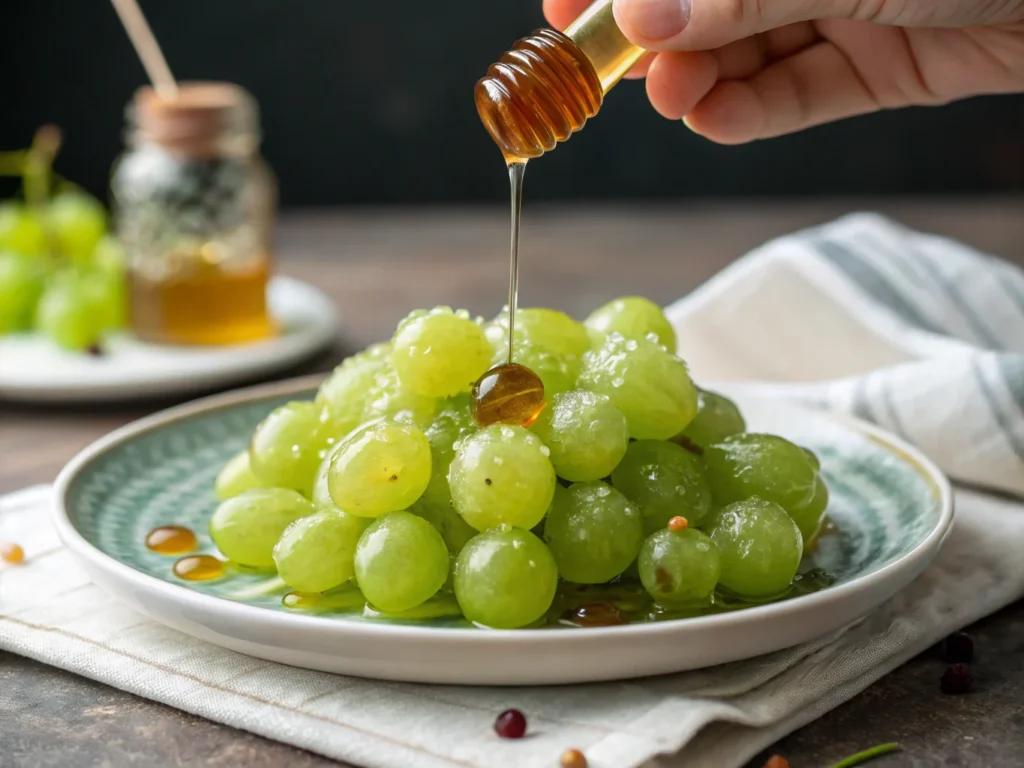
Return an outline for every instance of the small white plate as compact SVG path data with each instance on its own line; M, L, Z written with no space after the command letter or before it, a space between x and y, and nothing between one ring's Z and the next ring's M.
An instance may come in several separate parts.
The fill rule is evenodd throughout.
M171 574L172 559L145 550L145 532L159 525L182 524L197 532L203 552L215 552L205 528L214 507L213 481L222 462L246 445L253 426L271 409L286 400L313 396L316 383L308 378L229 393L175 408L118 430L84 450L63 471L56 482L54 512L58 534L97 584L136 610L189 635L246 654L299 667L358 676L427 683L482 685L536 685L587 682L678 672L757 656L817 638L862 618L916 578L932 560L950 530L953 515L951 487L938 469L915 449L873 425L743 397L738 400L751 430L783 434L817 451L832 491L829 513L836 532L823 538L808 567L821 566L837 576L835 586L785 601L717 615L603 628L496 631L425 624L398 624L352 616L309 616L281 607L282 584L265 590L241 577L211 582L182 582Z
M114 336L104 346L104 354L99 357L63 351L41 334L0 336L0 399L45 403L63 403L116 401L162 395L182 396L230 385L297 364L331 342L338 330L339 319L331 300L315 287L289 277L273 277L268 287L269 311L281 328L281 335L269 340L225 347L193 347L149 344L125 334Z

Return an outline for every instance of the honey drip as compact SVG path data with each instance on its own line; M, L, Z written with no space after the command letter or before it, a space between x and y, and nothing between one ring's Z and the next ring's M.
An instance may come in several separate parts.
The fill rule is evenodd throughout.
M173 573L180 578L189 581L206 581L219 578L225 574L225 566L224 562L210 555L190 555L180 559L173 565Z
M603 100L602 83L591 61L569 36L549 29L542 29L519 41L488 69L487 75L477 83L475 91L476 107L485 127L510 163L538 157L582 128L587 120L598 112Z
M477 424L482 427L502 423L529 427L546 407L543 382L534 372L525 366L510 362L496 367L484 374L472 389L473 413Z
M179 555L193 552L198 546L197 538L191 530L180 526L172 525L162 526L154 529L147 534L145 541L147 548L154 552L165 555Z

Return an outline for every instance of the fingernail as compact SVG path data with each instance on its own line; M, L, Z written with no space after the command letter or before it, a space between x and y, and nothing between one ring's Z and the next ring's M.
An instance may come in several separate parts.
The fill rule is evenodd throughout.
M682 31L690 20L690 0L619 0L619 11L632 30L649 40L661 40L672 37Z

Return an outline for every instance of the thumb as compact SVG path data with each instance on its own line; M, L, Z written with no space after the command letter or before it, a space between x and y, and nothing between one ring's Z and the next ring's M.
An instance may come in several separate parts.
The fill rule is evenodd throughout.
M614 0L613 10L617 24L625 35L635 44L652 51L710 50L751 35L788 24L812 19L853 17L864 3L859 0Z

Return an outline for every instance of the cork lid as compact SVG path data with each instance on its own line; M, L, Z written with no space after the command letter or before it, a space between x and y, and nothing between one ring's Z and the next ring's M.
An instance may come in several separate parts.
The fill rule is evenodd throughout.
M234 84L222 82L187 82L179 84L177 96L173 98L160 97L150 85L137 90L130 112L138 141L153 142L173 151L193 156L211 156L228 152L253 152L258 142L258 110L254 99L246 90Z

